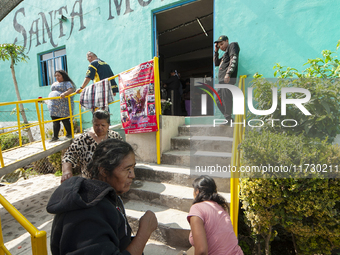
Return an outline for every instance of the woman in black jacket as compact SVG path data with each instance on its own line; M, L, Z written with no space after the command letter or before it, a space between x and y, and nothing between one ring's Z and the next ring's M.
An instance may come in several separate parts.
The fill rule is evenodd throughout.
M139 229L133 240L131 240L131 229L127 221L123 203L119 196L129 190L132 182L135 177L134 170L135 164L135 155L132 147L126 142L114 139L107 139L99 144L94 153L92 162L88 166L88 170L90 174L90 179L86 179L81 177L73 177L63 182L52 195L47 206L47 212L56 214L53 222L51 234L51 251L53 255L57 255L70 254L74 255L113 254L124 254L129 255L142 254L144 248L151 234L157 227L157 220L153 212L147 211L141 218L139 224Z

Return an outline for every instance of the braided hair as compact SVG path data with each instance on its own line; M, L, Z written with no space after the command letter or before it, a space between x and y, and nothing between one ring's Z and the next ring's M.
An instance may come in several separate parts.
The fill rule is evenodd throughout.
M193 204L205 201L213 201L217 203L223 207L225 211L229 212L229 207L226 201L222 196L217 193L217 187L215 182L214 179L209 176L205 175L202 175L194 180L193 185L193 186L195 193L198 189L198 193L196 197L193 202Z
M89 179L95 179L99 180L100 176L100 167L104 170L107 177L110 177L117 166L118 167L120 165L122 160L129 154L134 152L134 150L130 144L126 142L111 138L98 144L95 150L93 155L92 160L87 166L87 170L89 174Z

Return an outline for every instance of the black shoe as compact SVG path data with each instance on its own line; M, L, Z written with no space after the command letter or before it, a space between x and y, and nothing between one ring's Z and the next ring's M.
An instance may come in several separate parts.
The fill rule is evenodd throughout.
M231 116L228 116L224 118L228 121L227 122L226 124L230 124L230 123L234 122L234 120Z
M52 138L49 142L54 142L59 141L59 138L53 137Z
M66 135L66 138L71 139L73 138L72 135Z

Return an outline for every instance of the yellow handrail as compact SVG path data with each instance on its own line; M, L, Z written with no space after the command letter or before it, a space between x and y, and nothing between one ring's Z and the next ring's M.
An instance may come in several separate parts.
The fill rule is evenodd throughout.
M155 101L156 118L157 124L156 140L157 158L157 164L161 164L161 157L160 138L160 133L159 116L161 115L161 111L160 92L160 85L159 70L158 57L154 57L154 81Z
M17 209L13 206L0 194L0 203L25 229L29 232L31 236L32 252L33 255L47 255L46 231L40 231L29 222ZM0 247L6 254L10 254L9 252L4 246L2 238L2 234L1 232Z
M244 136L245 130L245 125L236 124L234 128L233 138L232 157L231 162L232 166L236 166L237 171L231 173L230 187L231 195L230 214L233 227L236 237L238 234L238 224L239 202L239 175L238 171L240 166L240 153L242 153L238 150L238 146L242 141ZM245 81L246 75L241 75L239 82L239 87L245 95ZM244 115L236 115L235 122L238 123L242 123L246 117L245 111L246 107L244 106Z
M41 105L41 113L38 104L40 102L46 100L60 99L60 97L44 98L32 99L12 102L0 103L0 106L16 105L16 110L18 126L0 128L1 131L3 129L14 128L13 130L6 132L2 133L1 135L14 132L19 132L19 145L22 146L21 130L39 125L44 150L46 150L45 143L45 136L44 125L50 122L57 121L65 119L70 118L71 123L72 137L74 137L73 118L79 116L80 122L80 132L82 132L82 114L89 112L89 110L82 112L80 104L79 105L79 113L74 115L73 114L71 104L71 97L77 94L75 92L65 97L68 99L68 103L70 114L70 116L68 117L61 118L57 120L51 120L45 121L43 113L43 105ZM47 255L46 235L46 231L40 231L36 228L14 207L0 194L0 203L31 235L32 251L32 255ZM19 105L24 103L34 103L35 105L38 120L37 123L33 123L22 125L20 122L20 112ZM4 254L9 255L11 254L5 246L3 240L1 225L1 220L0 223L0 255ZM0 162L1 168L5 167L1 147L0 148ZM157 153L160 153L160 146L158 142L157 147ZM159 85L159 74L157 74L158 79L154 82ZM118 75L109 78L109 80L116 78ZM120 101L121 100L117 100L109 104L112 104ZM158 123L158 133L159 131L159 120ZM158 57L157 59L153 61L158 61ZM128 70L123 72L130 71Z

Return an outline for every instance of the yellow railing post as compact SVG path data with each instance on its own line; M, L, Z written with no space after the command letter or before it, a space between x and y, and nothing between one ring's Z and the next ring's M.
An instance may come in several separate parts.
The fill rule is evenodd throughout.
M44 151L46 151L45 141L45 137L43 137L44 132L41 121L39 108L38 103L38 101L35 101L35 103L37 114L38 121L40 130L41 137L42 139L42 143Z
M42 130L43 134L42 132L41 135L42 143L45 144L46 137L45 134L45 125L44 116L43 107L43 103L41 103L41 108L40 106L41 110L41 116Z
M15 219L16 220L29 232L31 236L32 250L32 254L35 255L47 255L46 233L45 231L40 231L29 222L17 209L13 206L0 194L0 203Z
M155 101L155 107L156 113L157 127L156 138L157 158L157 164L161 164L161 157L160 138L160 129L159 116L161 115L161 111L160 92L160 87L159 70L158 57L154 57L154 81Z
M79 102L79 119L80 129L80 133L82 133L83 132L82 127L82 119L81 106Z
M31 236L32 250L32 254L35 255L47 255L47 249L46 232L44 231L39 231L33 236L32 234Z
M0 146L0 162L2 169L5 165L4 164L3 156L2 155L1 144Z
M20 116L19 109L19 105L20 104L16 103L16 112L17 116L18 128L19 144L20 148L22 145L22 140L21 131Z
M71 96L68 96L68 100L69 110L70 117L68 118L70 118L71 132L73 139L74 137L74 130L73 119L73 115L71 101Z
M245 129L242 125L236 124L234 128L233 138L232 157L232 166L236 166L237 171L231 173L230 188L231 194L230 215L233 226L234 231L236 236L238 235L238 224L239 202L239 194L240 190L239 181L239 173L238 171L240 167L240 152L238 149L238 145L242 142ZM245 81L246 75L241 75L239 83L239 87L245 95ZM242 123L246 117L246 113L245 111L246 107L244 106L244 115L236 115L235 122L238 123Z

